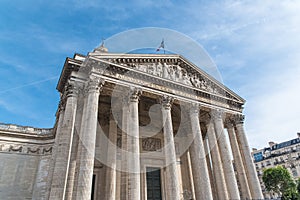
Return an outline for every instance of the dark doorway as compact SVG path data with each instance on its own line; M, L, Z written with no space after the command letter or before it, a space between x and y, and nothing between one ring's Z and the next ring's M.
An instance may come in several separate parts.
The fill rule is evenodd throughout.
M147 200L162 200L161 187L161 171L159 168L155 168L147 167L146 180L147 178Z
M95 186L96 176L97 175L93 174L92 183L92 187L91 196L91 200L94 200L95 196L94 192L95 194Z

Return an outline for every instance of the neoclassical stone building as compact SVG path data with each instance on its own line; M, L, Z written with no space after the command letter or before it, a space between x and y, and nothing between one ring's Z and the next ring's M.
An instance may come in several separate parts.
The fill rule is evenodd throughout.
M250 152L243 125L244 119L242 113L244 100L198 67L181 56L172 54L125 54L109 53L103 45L86 56L75 54L73 58L66 59L57 87L61 95L59 106L56 115L57 119L53 129L41 129L4 124L0 126L0 199L94 199L155 200L164 199L169 200L192 199L202 200L241 199L263 199L262 193ZM228 132L230 144L225 139ZM233 155L235 167L232 163L231 154Z

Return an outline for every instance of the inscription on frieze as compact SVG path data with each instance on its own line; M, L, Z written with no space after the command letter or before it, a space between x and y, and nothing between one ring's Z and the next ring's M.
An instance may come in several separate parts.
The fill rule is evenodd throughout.
M0 152L18 153L24 154L39 155L48 155L52 153L52 146L35 146L31 145L13 144L0 144Z
M157 151L161 149L161 140L158 138L143 138L142 141L142 149L145 151Z

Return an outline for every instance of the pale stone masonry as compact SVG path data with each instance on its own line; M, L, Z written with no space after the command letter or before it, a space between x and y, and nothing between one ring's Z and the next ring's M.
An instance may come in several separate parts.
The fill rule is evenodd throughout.
M158 200L162 199L167 200L195 199L199 200L256 199L263 199L259 181L251 156L243 125L244 118L242 114L245 101L239 96L182 56L173 54L127 54L109 53L103 45L87 55L75 54L73 58L66 59L57 87L60 94L60 99L54 127L50 129L41 129L5 124L0 124L0 199L75 200ZM235 175L231 158L232 153L237 176ZM227 133L231 144L227 144Z

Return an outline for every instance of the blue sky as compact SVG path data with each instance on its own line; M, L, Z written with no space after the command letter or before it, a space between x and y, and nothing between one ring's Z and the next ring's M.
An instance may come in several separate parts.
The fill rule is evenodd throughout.
M299 124L300 108L299 104L300 66L300 1L291 1L267 0L235 1L230 0L220 1L174 1L164 0L160 1L148 0L141 1L135 0L121 1L67 0L1 0L0 8L0 121L4 123L12 123L40 127L52 127L55 119L55 113L59 99L59 95L55 88L66 56L72 57L75 52L85 54L95 48L101 42L101 38L108 38L113 35L133 28L150 27L159 27L173 29L185 34L200 43L216 63L226 85L248 101L245 106L246 126L250 147L263 147L271 140L278 142L296 137L296 132L300 130Z

